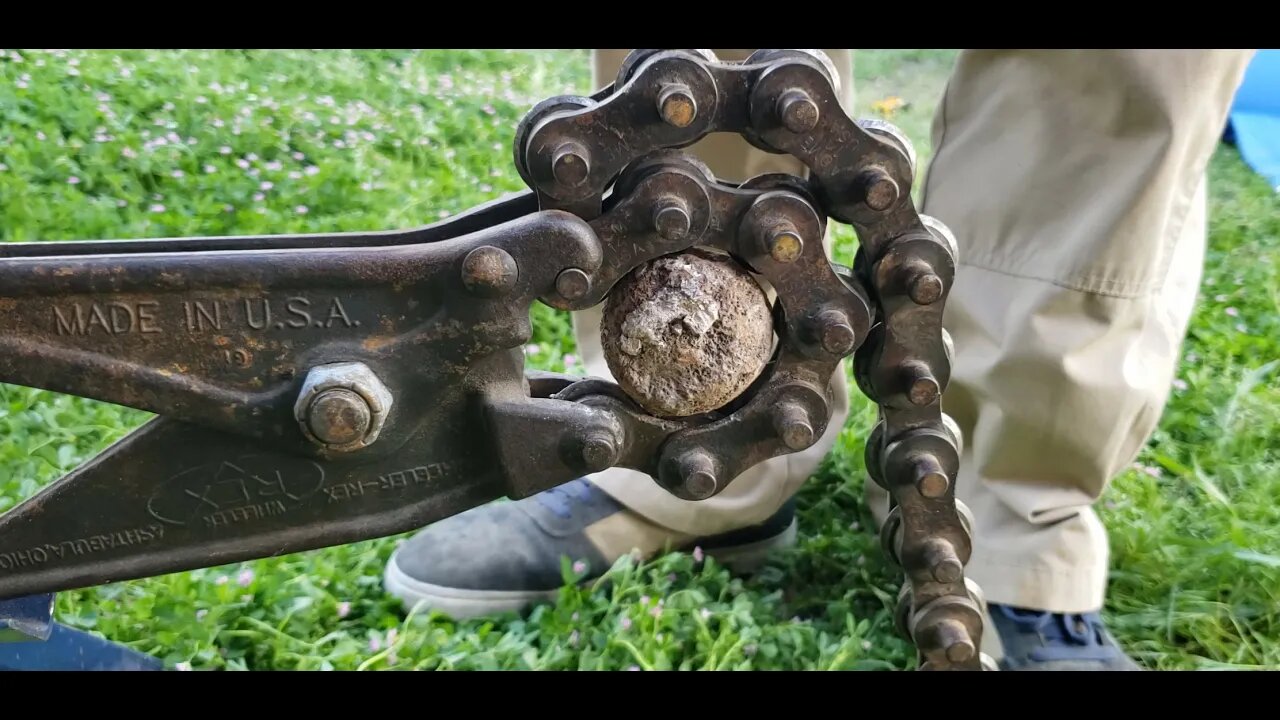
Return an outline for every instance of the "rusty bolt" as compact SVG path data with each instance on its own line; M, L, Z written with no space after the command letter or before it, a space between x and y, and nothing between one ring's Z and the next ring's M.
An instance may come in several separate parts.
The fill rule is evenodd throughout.
M773 422L775 430L789 449L796 451L800 451L812 446L815 440L815 434L807 412L803 405L793 401L786 401L776 406L773 413Z
M314 442L335 451L350 451L366 447L377 439L393 403L392 393L364 363L338 363L314 367L308 375L295 405L295 417L305 435Z
M767 236L766 245L773 260L780 263L792 263L802 254L804 245L801 237L790 223L781 223L773 228Z
M873 168L862 174L861 180L864 196L864 202L872 209L876 211L883 211L893 206L899 199L900 191L896 182L884 171L878 168Z
M950 483L948 477L938 461L933 455L925 453L918 457L914 464L914 483L919 493L926 498L934 499L942 497L947 491Z
M481 246L470 251L465 257L462 264L462 282L468 290L478 295L489 297L497 296L507 293L515 286L518 276L518 268L513 257L502 249L492 246Z
M777 104L777 113L784 126L793 133L800 134L809 132L817 126L819 119L819 108L806 92L800 89L793 89L785 92L781 95Z
M682 240L690 230L691 224L690 216L684 207L676 201L672 200L661 205L654 214L654 225L660 236L668 240L675 241Z
M924 551L924 558L932 576L938 583L952 583L958 581L963 575L963 566L958 557L952 544L944 539L936 538L928 543Z
M588 151L577 143L568 142L559 146L553 154L552 163L553 175L557 182L569 187L576 187L583 184L587 179L590 172L590 163Z
M856 335L845 314L838 310L825 310L817 316L820 337L823 348L830 353L843 356L852 351L856 340Z
M698 450L691 450L681 457L679 463L680 476L686 493L695 500L705 499L714 494L717 485L714 462L705 452Z
M583 442L582 457L588 469L593 472L600 472L612 466L617 459L618 451L615 441L609 434L602 432L594 432L589 434Z
M344 389L326 390L312 400L307 416L307 423L313 435L326 445L347 445L357 441L365 435L372 423L372 416L368 405L357 393Z
M920 305L929 305L938 301L941 297L943 289L942 279L925 263L921 261L916 261L902 267L904 284L912 301Z
M952 619L945 619L938 622L936 630L940 646L944 649L947 659L954 663L963 663L973 658L976 650L967 628L959 621Z
M920 363L914 362L903 365L903 376L907 389L907 397L912 404L918 406L928 406L937 400L941 391L940 386L927 367Z
M929 405L937 399L940 393L938 383L931 377L918 377L912 381L909 392L909 398L914 405L921 406Z
M941 296L943 288L942 280L934 273L923 273L913 277L908 286L908 294L914 302L920 305L928 305L937 301Z
M659 114L666 123L678 128L688 127L697 117L697 106L696 101L688 87L682 84L670 84L665 86L659 94L657 99Z
M578 268L568 268L558 274L555 283L557 293L569 300L576 300L586 295L590 288L590 278L584 271Z

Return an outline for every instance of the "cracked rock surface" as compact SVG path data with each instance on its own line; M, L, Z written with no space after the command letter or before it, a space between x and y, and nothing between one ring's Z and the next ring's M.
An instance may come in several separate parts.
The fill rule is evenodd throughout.
M682 417L714 410L733 400L757 379L771 355L774 340L770 307L763 291L748 271L726 256L692 250L643 264L617 284L606 301L600 333L606 362L621 388L648 412L665 417Z

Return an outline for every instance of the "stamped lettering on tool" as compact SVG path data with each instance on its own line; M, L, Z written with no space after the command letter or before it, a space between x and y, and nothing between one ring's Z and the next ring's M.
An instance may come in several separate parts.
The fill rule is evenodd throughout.
M187 332L198 333L233 329L268 330L282 330L350 328L360 327L361 322L353 317L341 299L337 297L319 300L301 296L282 298L246 298L233 301L213 300L193 300L183 302L183 318Z
M227 365L239 368L247 368L251 366L253 362L253 357L252 353L242 348L238 348L224 351L223 356Z
M427 485L460 473L461 465L458 461L433 463L403 470L390 472L373 478L335 484L324 488L329 503L349 501L372 495L377 495L416 486Z
M135 302L74 302L61 306L54 306L52 310L55 333L61 336L81 336L100 335L113 336L133 334L153 334L162 332L156 318L160 303L153 301Z
M236 331L267 331L326 330L359 328L362 323L349 309L350 301L337 297L290 296L269 298L140 299L60 302L45 310L49 330L57 336L86 337L142 336L176 331L194 334Z
M12 570L35 567L94 555L117 548L124 548L149 543L162 538L165 528L157 523L49 543L13 552L0 552L0 570Z
M181 526L193 525L213 529L254 522L283 515L320 491L325 481L324 467L312 461L290 462L287 467L280 467L279 460L268 456L246 456L205 465L179 473L161 486L149 500L147 510L152 517L164 523Z

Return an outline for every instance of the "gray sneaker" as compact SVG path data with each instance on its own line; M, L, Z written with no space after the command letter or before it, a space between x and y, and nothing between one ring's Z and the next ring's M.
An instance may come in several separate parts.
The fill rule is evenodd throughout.
M537 602L553 599L565 583L562 560L568 558L583 583L600 577L622 555L637 549L648 558L661 551L699 548L734 572L750 572L766 560L772 551L795 544L796 532L794 502L789 502L765 523L717 536L697 538L662 529L626 508L586 479L579 479L522 500L492 503L468 511L429 526L397 548L384 572L385 590L402 600L406 610L435 611L459 620L524 610Z

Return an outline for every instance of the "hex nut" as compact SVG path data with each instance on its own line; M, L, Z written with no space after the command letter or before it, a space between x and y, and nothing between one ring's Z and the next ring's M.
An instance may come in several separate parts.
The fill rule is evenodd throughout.
M367 365L357 362L348 362L322 365L312 368L304 383L295 406L295 417L305 435L313 442L334 451L348 452L367 447L375 441L383 427L393 404L393 395ZM369 416L368 428L363 436L345 444L330 444L315 435L311 426L313 407L322 394L336 390L345 390L355 393L366 403Z

